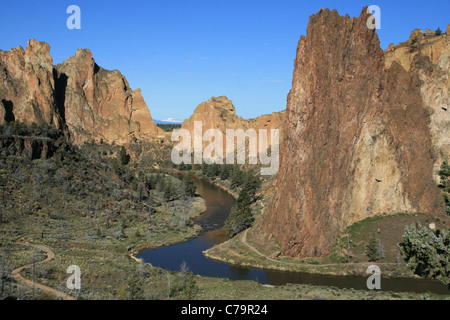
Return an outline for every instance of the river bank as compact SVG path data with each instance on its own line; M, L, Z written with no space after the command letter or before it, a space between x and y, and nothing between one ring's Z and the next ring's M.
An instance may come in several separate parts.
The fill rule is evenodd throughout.
M241 237L255 230L249 229L231 240L224 242L220 240L216 243L217 233L212 231L199 237L193 238L186 242L140 253L139 257L157 267L172 271L177 271L180 265L184 260L194 273L202 276L217 277L218 282L222 276L236 281L240 279L255 280L263 284L275 284L279 285L299 281L303 283L318 284L345 288L347 286L359 289L366 289L367 267L369 263L337 264L318 265L313 260L309 263L302 261L287 262L285 257L269 258L250 249L254 245L253 240L243 242ZM438 283L439 288L434 288L435 282L431 283L422 279L393 279L385 283L386 288L399 288L399 291L415 291L414 289L425 292L429 291L433 292L446 293ZM383 279L386 280L390 265L381 263L383 270ZM230 249L225 252L220 252L220 256L215 256L214 252L223 247ZM215 205L216 209L224 209L219 205ZM212 199L205 198L209 204ZM399 287L397 280L403 282Z

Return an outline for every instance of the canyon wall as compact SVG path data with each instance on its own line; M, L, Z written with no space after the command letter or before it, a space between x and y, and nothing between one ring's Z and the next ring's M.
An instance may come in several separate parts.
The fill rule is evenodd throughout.
M244 119L241 117L237 116L235 108L231 100L224 96L219 97L213 97L197 106L192 115L182 123L182 129L186 129L191 133L191 137L194 137L194 121L201 121L203 132L209 129L219 129L224 135L224 149L225 147L225 139L226 129L232 129L234 130L241 129L245 131L249 129L254 129L258 134L260 129L267 129L268 144L272 144L271 137L271 129L279 129L280 142L282 138L282 129L285 118L285 111L275 112L271 114L263 115L253 119ZM208 144L206 141L204 147Z
M109 71L103 69L96 64L90 51L86 49L79 49L74 56L54 67L48 44L34 40L30 40L25 51L19 47L6 52L0 51L0 111L0 123L12 121L18 121L28 124L45 122L57 128L67 130L73 143L80 144L86 142L103 140L108 143L126 144L135 139L148 140L163 133L154 123L139 89L132 91L126 79L118 70Z
M368 29L366 22L370 16L365 7L359 18L342 17L334 10L322 9L310 18L306 36L302 36L298 44L294 68L292 87L288 97L284 134L280 154L280 169L274 187L275 191L264 218L264 231L273 234L281 245L283 254L295 257L322 256L329 254L332 246L340 233L348 226L367 217L408 212L424 212L438 215L445 211L435 180L435 139L440 139L433 133L426 91L440 91L441 86L436 84L436 78L441 78L440 71L429 70L424 63L417 66L419 54L413 68L424 71L410 73L398 62L393 59L388 67L375 30ZM429 72L430 84L423 86L424 81L420 73Z
M450 157L450 84L449 80L450 72L450 23L445 30L448 32L437 35L432 31L428 30L424 33L420 28L413 31L408 41L399 44L395 46L391 44L385 52L385 68L389 68L394 61L402 65L403 68L418 76L421 81L420 90L425 107L430 119L429 124L432 142L431 147L435 159L434 168L434 172L438 171L445 157ZM439 182L439 176L435 174L435 181Z

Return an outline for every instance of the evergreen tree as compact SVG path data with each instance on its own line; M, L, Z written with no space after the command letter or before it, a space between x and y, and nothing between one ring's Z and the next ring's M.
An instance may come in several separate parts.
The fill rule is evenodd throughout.
M379 260L379 247L377 239L374 237L372 237L369 241L369 243L366 250L366 254L368 258L369 262L374 262Z
M261 184L261 182L258 175L256 177L250 169L243 174L243 177L242 188L246 189L249 196L253 199L255 196L257 188L259 188Z
M130 156L128 155L124 146L122 146L119 155L119 160L122 165L127 165L130 161Z
M231 175L231 188L234 189L241 186L243 183L243 173L239 167L238 165L234 165L233 168Z
M208 169L208 164L207 164L204 162L203 161L201 168L202 173L205 177L207 175Z
M225 180L229 179L231 173L232 167L230 164L225 164L221 166L220 173L220 178L221 180Z
M183 179L182 183L183 183L185 191L185 194L190 197L191 197L195 196L196 192L196 186L192 171L190 172L184 176Z
M197 294L199 290L197 282L195 276L192 272L189 272L187 275L186 284L185 286L186 298L190 300L194 299Z
M164 186L163 192L164 194L165 200L166 198L169 202L170 201L174 200L177 196L177 192L176 188L170 179L168 179Z
M220 172L220 168L219 165L214 163L214 164L209 165L206 173L209 178L213 178L214 179L218 176Z
M403 237L403 242L399 244L399 249L402 256L408 267L414 271L414 273L420 276L434 278L439 280L450 287L450 270L449 266L450 230L439 231L441 230L432 231L425 227L422 228L420 224L416 227L413 223L410 227L406 227Z
M233 237L251 226L254 220L253 215L251 209L252 200L247 189L243 188L240 193L236 203L231 210L230 215L226 221L225 220L224 228L229 236Z

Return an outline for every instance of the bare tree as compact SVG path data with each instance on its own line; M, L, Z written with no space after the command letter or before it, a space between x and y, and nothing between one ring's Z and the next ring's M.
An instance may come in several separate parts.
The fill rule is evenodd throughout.
M171 298L170 297L171 289L172 278L169 271L166 275L167 279L167 299Z
M189 271L189 268L186 262L183 260L182 264L180 265L180 269L178 273L180 281L180 286L183 287L187 280L187 275Z

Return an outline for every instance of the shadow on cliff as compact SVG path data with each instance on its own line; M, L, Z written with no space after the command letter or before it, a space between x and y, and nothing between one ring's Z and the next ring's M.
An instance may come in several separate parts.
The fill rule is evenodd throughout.
M9 100L2 99L2 101L5 111L5 116L4 120L7 122L13 122L15 121L15 117L13 111L13 102Z
M54 67L53 71L53 75L55 84L55 97L57 109L60 116L64 124L66 123L65 114L65 100L67 84L68 77L66 74L62 73L58 74L58 72Z

